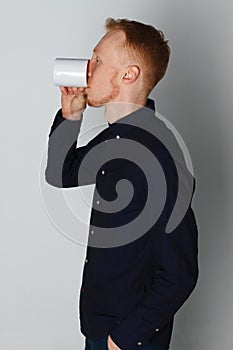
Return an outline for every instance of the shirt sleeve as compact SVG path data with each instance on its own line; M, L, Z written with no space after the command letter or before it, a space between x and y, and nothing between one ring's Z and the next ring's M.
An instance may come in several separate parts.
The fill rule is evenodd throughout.
M118 345L120 349L135 350L157 332L160 332L161 328L171 321L174 315L193 291L197 281L198 274L197 251L197 227L193 211L190 204L180 224L169 234L165 232L165 224L170 213L171 203L174 203L174 197L176 193L175 188L177 183L177 174L171 167L167 166L167 185L169 189L167 197L167 205L161 215L161 219L151 230L151 244L153 244L154 269L153 276L153 282L138 304L123 318L117 327L110 331L110 335L114 342Z
M48 183L54 187L63 188L75 187L83 185L87 185L95 183L95 178L94 174L86 168L85 177L80 183L80 179L78 176L80 165L85 156L94 145L96 142L96 138L85 145L77 148L77 140L81 127L82 119L74 121L63 118L61 108L57 113L53 122L49 135L48 147L47 164L45 172L45 178Z

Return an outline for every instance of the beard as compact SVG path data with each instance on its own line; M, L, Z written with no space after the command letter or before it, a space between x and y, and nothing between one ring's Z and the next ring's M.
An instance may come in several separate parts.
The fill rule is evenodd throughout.
M110 102L119 95L120 91L120 87L118 83L116 81L117 74L115 74L111 80L110 82L111 86L111 90L101 97L97 98L92 98L88 96L88 93L86 96L86 101L89 106L94 107L99 107L105 104Z

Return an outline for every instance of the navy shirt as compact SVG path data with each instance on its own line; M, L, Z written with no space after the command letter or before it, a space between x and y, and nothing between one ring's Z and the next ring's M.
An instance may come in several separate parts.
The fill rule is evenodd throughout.
M181 151L173 135L163 122L155 116L153 100L148 99L146 107L128 115L111 124L84 146L77 148L77 139L82 121L71 121L63 118L60 109L55 118L49 136L48 158L46 172L46 182L57 187L74 187L96 183L92 206L89 235L80 294L80 317L81 331L86 337L97 339L110 334L114 342L123 350L135 350L153 338L156 344L167 350L170 341L174 315L188 297L196 285L198 274L197 251L197 227L191 205L191 200L194 190L193 186L190 199L182 218L170 233L166 232L167 224L176 202L179 190L182 186L186 188L193 179L187 168ZM160 173L152 170L151 155L155 157L163 170L166 187L165 197L160 199L159 187L161 178ZM174 159L166 145L150 129L165 135L170 147L176 148ZM184 184L179 182L177 167L182 170ZM144 164L151 173L149 181L146 171L138 165ZM145 210L147 215L141 220L136 221ZM149 151L150 156L144 157L144 148ZM131 142L135 148L135 152L130 151ZM136 146L133 142L143 146L137 150ZM116 186L122 179L121 188ZM151 204L146 207L149 196ZM118 195L122 201L117 202Z

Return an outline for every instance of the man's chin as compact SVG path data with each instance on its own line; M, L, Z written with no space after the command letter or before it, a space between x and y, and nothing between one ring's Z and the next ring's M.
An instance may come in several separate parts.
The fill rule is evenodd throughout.
M104 106L102 105L104 104L99 101L93 100L89 98L88 99L88 95L86 101L86 102L88 106L93 107L99 107Z

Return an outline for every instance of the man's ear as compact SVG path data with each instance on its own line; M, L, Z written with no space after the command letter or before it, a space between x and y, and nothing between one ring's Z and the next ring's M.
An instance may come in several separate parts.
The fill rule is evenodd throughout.
M135 81L136 81L140 73L140 70L138 66L134 65L130 66L128 66L126 71L124 75L123 74L123 79L124 83L131 84Z

